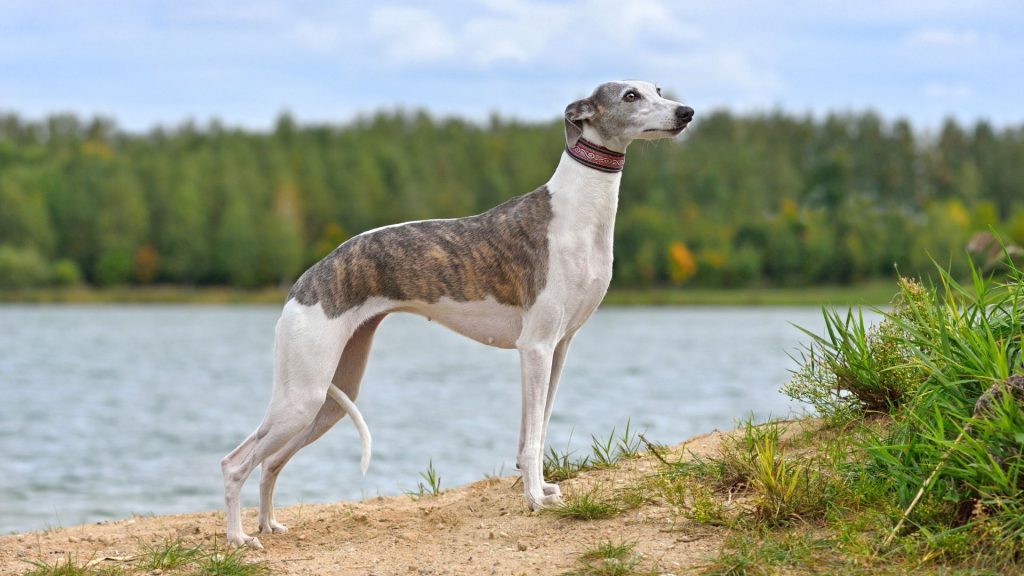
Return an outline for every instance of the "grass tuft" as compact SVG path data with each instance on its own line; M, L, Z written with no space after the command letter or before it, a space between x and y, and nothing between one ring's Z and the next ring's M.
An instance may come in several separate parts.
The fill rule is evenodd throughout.
M88 561L82 562L75 559L72 555L68 554L63 558L55 561L51 564L43 560L36 560L27 562L34 567L24 574L24 576L93 576L96 572L88 565Z
M640 569L641 556L635 551L636 543L616 543L609 540L599 544L592 549L585 552L577 559L577 567L561 576L643 576L652 575L657 572Z
M559 482L577 477L582 471L611 468L624 459L636 458L642 454L644 447L642 436L631 427L631 422L628 418L623 432L617 436L614 427L606 438L591 437L591 453L578 458L573 457L573 452L567 449L560 452L551 447L544 453L543 470L544 478L551 482Z
M565 496L563 504L545 510L559 517L578 520L594 520L608 518L615 516L623 510L622 505L617 502L615 498L599 486L595 486L585 491L574 491Z
M730 537L721 551L704 569L701 573L708 576L736 576L773 575L786 572L790 569L814 565L816 573L834 573L826 569L828 564L821 559L822 554L830 550L834 543L828 539L818 538L806 533L785 533L764 537L743 533Z
M573 478L579 475L580 472L591 468L589 457L585 456L579 459L574 459L571 452L567 451L563 452L558 452L552 447L544 455L543 470L544 478L551 482L559 482Z
M268 565L263 561L253 562L245 560L245 549L214 550L205 550L198 545L192 546L186 544L180 539L168 539L158 544L141 544L141 552L131 573L136 573L140 570L150 572L155 570L181 572L185 568L194 568L189 574L204 576L268 576L271 572ZM102 566L99 561L78 561L70 554L52 564L41 560L29 561L33 568L22 576L121 576L130 572L121 566Z
M615 428L612 429L607 438L601 439L593 435L591 439L592 457L588 460L593 468L610 468L622 460L638 457L642 451L642 442L635 430L631 430L631 423L628 418L626 425L621 435L617 437Z
M158 544L142 544L139 562L140 567L147 570L159 569L163 570L172 569L192 564L202 558L204 554L199 545L187 545L179 538L165 540Z
M267 576L272 573L269 567L264 561L249 562L245 557L246 550L242 549L227 549L216 551L201 558L197 564L197 570L196 574L204 576Z
M427 496L437 497L441 492L441 479L432 465L432 458L428 462L428 466L426 471L420 473L421 480L418 484L417 492L406 492L406 494L415 499Z

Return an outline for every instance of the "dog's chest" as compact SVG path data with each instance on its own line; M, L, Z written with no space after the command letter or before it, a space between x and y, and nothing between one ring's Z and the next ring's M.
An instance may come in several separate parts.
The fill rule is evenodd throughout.
M590 315L606 294L612 274L614 221L617 204L617 190L571 190L563 192L556 191L551 198L553 215L549 232L550 258L548 289L552 296L563 300L570 329L578 328Z

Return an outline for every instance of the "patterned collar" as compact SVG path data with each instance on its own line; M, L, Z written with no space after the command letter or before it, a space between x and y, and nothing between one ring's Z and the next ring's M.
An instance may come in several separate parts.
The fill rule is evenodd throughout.
M575 160L588 167L604 172L614 173L623 171L625 160L625 154L608 149L580 138L574 147L565 146L567 153Z

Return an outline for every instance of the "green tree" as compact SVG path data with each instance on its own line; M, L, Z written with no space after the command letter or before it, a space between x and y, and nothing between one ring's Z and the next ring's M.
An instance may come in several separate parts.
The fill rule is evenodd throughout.
M248 203L240 196L232 196L228 201L216 236L215 253L217 268L223 272L225 278L229 283L244 287L257 286L260 246L255 226L255 221Z
M260 237L260 283L275 283L286 286L295 280L303 263L303 243L299 226L301 208L299 204L299 194L297 188L289 182L282 182L275 192L274 205L272 211L266 216Z
M192 169L187 169L176 183L169 187L168 198L163 216L163 226L157 238L157 244L162 262L161 266L164 276L173 281L193 284L206 277L211 260L210 249L210 222L206 212L207 204L203 199L199 188L198 177Z
M56 236L44 196L38 189L26 190L16 178L9 174L0 174L0 244L32 248L44 255L53 253L56 241Z
M108 172L109 179L98 185L95 195L100 210L94 223L97 254L97 259L93 269L93 279L97 284L104 285L128 283L133 277L136 250L144 243L148 229L148 212L135 176L119 165L113 165Z

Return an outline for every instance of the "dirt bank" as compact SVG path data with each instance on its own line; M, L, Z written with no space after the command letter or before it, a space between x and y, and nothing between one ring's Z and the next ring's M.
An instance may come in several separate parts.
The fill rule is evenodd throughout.
M611 518L596 520L564 519L550 513L531 514L524 506L517 477L489 479L414 500L408 496L378 497L359 502L295 506L278 510L277 518L291 529L286 534L260 535L266 550L247 552L246 559L265 562L273 574L474 575L560 574L575 569L580 555L605 541L634 543L642 570L680 575L692 573L719 549L725 531L692 523L658 497ZM113 567L128 574L154 573L140 566L140 552L146 545L155 546L177 538L209 549L223 544L223 515L221 511L157 517L136 517L110 522L0 537L0 574L22 574L33 568L29 561L57 562L70 555L77 562L93 561L97 570ZM610 469L588 471L561 483L563 494L584 493L596 486L613 491L643 482L654 473L657 463L651 455L622 462ZM673 453L710 454L724 435L715 432L689 440L671 449ZM256 510L243 511L245 529L255 532ZM167 574L192 573L189 568L162 571Z

